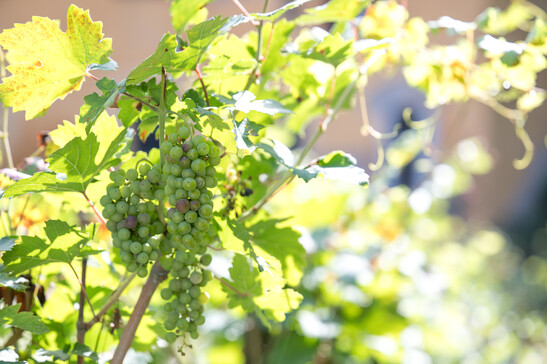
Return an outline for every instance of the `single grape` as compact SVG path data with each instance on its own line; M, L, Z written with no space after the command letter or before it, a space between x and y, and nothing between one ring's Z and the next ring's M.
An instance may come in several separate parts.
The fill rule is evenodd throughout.
M198 217L196 212L192 210L191 210L185 213L185 221L189 223L190 224L194 223L197 219Z
M185 125L182 125L178 130L178 136L182 139L187 139L190 135L191 131L189 127Z
M201 194L200 190L196 189L194 189L188 193L188 197L192 200L199 200Z
M170 150L169 152L169 156L175 160L180 160L183 154L183 151L181 147L177 146L173 146Z
M141 264L146 264L149 260L149 255L147 253L143 252L142 252L138 254L137 258L137 262Z
M160 151L164 153L164 154L168 154L170 151L172 147L172 143L168 142L169 141L165 141L161 143L160 147Z
M207 218L211 217L213 213L213 209L211 205L209 204L202 204L199 209L199 215L202 217ZM201 200L201 195L200 198Z
M130 244L130 249L131 253L135 254L139 254L142 250L142 244L139 242L135 241Z
M179 199L186 199L188 196L188 192L183 188L178 188L175 193L176 198Z
M191 142L187 141L186 142L182 144L182 148L184 153L188 153L188 151L192 149L193 145Z
M168 140L172 143L173 143L177 142L178 138L178 134L176 133L170 133L168 136Z
M190 159L186 156L180 157L179 164L183 169L188 168L190 167L190 163L191 163Z
M195 146L199 145L200 144L205 142L206 140L205 136L204 136L200 134L197 134L193 136L192 140L192 144Z
M133 261L131 262L127 265L127 270L130 272L136 272L139 267L137 263Z
M190 275L189 278L192 283L197 285L198 284L202 282L203 278L203 276L201 272L197 271L193 271Z
M160 174L157 170L153 169L151 169L147 174L147 180L154 184L158 183L160 180Z
M121 214L123 214L127 213L129 208L129 204L127 202L123 201L120 201L116 203L116 211Z
M176 341L177 337L177 336L173 331L172 333L171 331L166 333L164 338L167 343L172 344Z
M160 296L165 300L169 300L172 296L173 295L173 291L171 289L167 288L163 288L160 292Z
M193 160L191 164L191 168L197 173L197 172L202 171L206 168L206 164L204 160L199 158L194 160Z
M190 203L190 209L194 211L198 211L200 207L201 204L200 203L198 200L191 200Z
M146 225L150 224L151 219L150 214L149 214L145 212L137 214L137 218L138 222L142 225Z
M187 154L188 158L193 161L199 157L199 154L197 150L195 149L190 149Z
M178 224L178 232L181 234L185 234L190 233L191 229L191 226L188 222L184 221L183 221Z
M187 177L189 178L185 178L183 182L183 188L189 192L195 189L196 187L196 182L194 178L193 178Z
M191 168L188 168L183 170L181 175L183 179L188 178L193 178L197 175L196 174Z
M108 189L107 188L107 193L110 198L115 201L115 200L119 200L121 197L121 193L119 188L117 187L112 187Z
M149 235L149 228L146 226L140 226L138 230L138 235L143 238L148 237Z
M207 143L201 143L197 145L196 149L201 156L204 156L208 154L210 149Z
M130 182L135 181L138 179L138 173L136 169L132 168L126 171L125 176Z

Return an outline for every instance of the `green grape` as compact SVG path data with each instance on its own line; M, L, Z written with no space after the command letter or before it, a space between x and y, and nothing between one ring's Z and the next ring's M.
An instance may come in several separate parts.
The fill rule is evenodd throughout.
M135 254L139 254L142 250L142 244L139 242L135 241L131 243L130 248L131 253Z
M203 177L199 176L195 178L196 180L196 188L201 190L201 189L205 187L205 181Z
M214 167L212 166L207 166L206 169L206 175L209 176L213 177L216 176L216 171Z
M185 125L182 125L178 130L178 135L182 140L187 139L190 135L191 131L189 127Z
M110 220L108 222L107 220L106 226L107 230L113 232L117 231L117 225L116 221Z
M167 319L164 323L164 328L168 331L174 330L176 327L176 321L174 321Z
M131 195L131 190L129 186L125 185L120 188L121 197L124 198L129 198Z
M197 172L205 170L206 166L206 164L204 160L199 158L194 160L193 160L191 164L191 168L197 173Z
M214 156L210 155L209 160L210 165L212 166L216 166L220 164L220 157L218 156Z
M191 320L194 321L199 317L200 317L201 314L197 311L190 311L188 315Z
M123 214L127 213L129 208L129 204L127 202L123 201L120 201L116 203L116 211L121 214Z
M199 154L197 150L195 149L190 149L187 154L188 158L193 161L194 160L196 160L199 156Z
M197 217L198 217L196 212L192 210L191 210L185 213L185 221L189 223L190 224L194 223L197 219Z
M181 147L177 146L175 146L171 148L169 152L169 156L175 160L179 160L182 156L183 155L183 151Z
M177 329L178 329L182 331L186 331L186 328L187 330L189 324L187 320L183 318L182 318L178 320L176 325Z
M176 133L170 133L168 136L168 138L169 142L173 143L177 142L178 138L178 134Z
M163 200L165 198L165 194L164 190L159 189L154 192L154 198L159 201Z
M149 259L152 261L157 261L159 258L159 253L156 251L151 251L149 255Z
M201 272L197 271L193 271L190 275L189 278L192 283L197 285L198 284L203 280L203 276Z
M138 178L138 173L136 169L132 168L126 171L125 176L130 182L136 181Z
M120 258L122 261L122 262L127 264L131 262L133 258L132 254L124 251L120 253Z
M137 262L141 264L146 264L149 260L149 255L147 253L143 252L142 252L138 254L137 258Z
M168 154L170 151L172 147L172 143L168 142L169 141L165 141L161 143L160 147L160 151L165 154Z
M205 179L205 186L209 188L213 188L216 187L217 183L216 177L206 176Z
M119 187L124 185L125 183L125 177L120 175L115 175L113 180L114 184L114 185Z
M164 270L169 271L171 270L172 261L170 257L163 255L165 256L161 256L159 260L161 266Z
M194 189L188 193L188 197L192 200L199 200L201 194L200 190L196 189Z
M181 287L180 280L176 279L171 279L169 282L168 286L170 290L174 291L172 292L177 292L181 290Z
M204 156L208 154L210 149L208 144L203 142L199 144L198 144L196 148L196 149L201 156Z
M171 174L174 176L180 176L182 171L182 167L178 164L173 164L171 167Z
M173 294L173 291L171 289L167 288L163 288L160 292L160 297L161 295L162 299L167 300L171 298Z
M211 264L212 260L212 256L209 254L204 254L206 255L202 255L200 259L200 263L205 266L207 266Z
M191 230L191 226L188 222L184 221L183 221L178 224L178 232L181 234L186 234L190 232Z
M201 292L200 286L194 285L189 289L189 293L192 298L198 298L200 296Z
M117 187L112 187L107 190L107 193L110 198L115 201L115 200L119 200L121 197L121 193L119 188Z
M182 278L186 278L188 277L190 273L190 269L186 266L180 271L180 275Z
M199 200L202 205L207 204L209 204L211 201L211 199L208 194L204 193L201 193L199 199Z
M129 186L132 193L136 194L140 194L141 190L139 181L132 181Z
M110 203L104 207L103 212L103 216L107 219L108 219L117 211L115 205L111 203ZM108 218L107 216L108 214Z
M190 203L190 209L197 212L199 209L201 205L199 201L197 200L191 200Z
M182 243L186 246L191 246L195 241L194 237L190 234L185 234L182 238Z
M191 163L190 159L186 156L184 156L179 159L179 165L184 169L189 168Z
M165 163L162 168L163 174L167 176L171 174L171 165L169 163Z
M188 197L188 193L185 189L181 188L178 188L175 193L176 198L179 199L187 198Z
M151 170L151 168L150 164L146 163L141 163L138 167L138 171L141 176L146 176Z
M141 278L145 278L148 274L148 269L146 267L142 266L137 269L137 275Z
M185 291L187 291L193 287L193 285L191 281L187 278L186 278L182 280L181 281L181 289ZM190 297L188 298L191 298L189 294L186 294Z
M138 230L138 235L143 238L148 237L150 232L149 233L149 228L145 226L140 226Z
M157 170L153 169L151 169L147 174L147 181L148 179L151 183L155 184L159 183L160 179L160 174Z
M124 216L118 212L116 212L116 213L112 215L111 220L117 223L122 221L123 219L124 221Z
M127 270L132 273L137 271L137 270L139 267L137 263L133 261L127 264Z
M169 196L175 194L176 190L175 187L168 185L166 185L164 189L165 195Z
M99 203L100 201L100 206L101 204L104 208L105 207L110 204L112 204L112 199L108 196L110 195L105 195L101 197Z
M173 222L178 224L184 221L184 214L178 211L176 211L173 215L172 220Z
M140 210L141 212L140 204L141 204L140 200L141 201L140 197L137 195L131 195L129 199L129 203L132 205L138 206L137 207L139 212Z
M142 225L146 225L150 224L151 219L150 214L149 214L146 212L142 212L137 215L137 219L140 224Z
M200 144L205 142L206 140L205 136L204 136L200 134L197 134L193 136L192 140L192 144L195 146L199 145Z
M176 206L178 200L177 199L176 195L173 194L169 196L168 201L171 206Z
M199 337L199 333L197 331L197 329L193 331L188 330L189 333L191 338L195 340Z
M205 317L202 315L200 316L193 321L197 324L196 325L200 326L204 324L205 322Z
M140 187L141 191L146 192L150 191L152 187L152 184L147 180L143 180L141 181L140 182Z
M192 178L188 177L190 178L185 178L183 182L183 188L188 191L193 191L196 187L196 182L194 178Z
M172 234L175 234L177 231L178 226L175 222L171 221L169 221L167 225L167 231Z
M177 337L177 335L173 332L167 332L164 338L167 343L172 344L176 341Z
M205 204L205 203L201 205L199 209L199 214L201 217L208 218L212 216L213 212L213 207L209 204ZM201 201L201 197L200 195L200 199Z
M183 179L183 184L185 178L193 178L197 175L196 174L194 170L190 168L187 168L182 171L181 175Z
M153 251L153 249L151 245L147 242L143 244L143 252L149 254Z
M125 228L118 230L118 237L122 240L128 240L130 238L130 234L131 234L129 230Z
M138 213L137 207L133 205L129 205L129 208L127 214L129 215L136 216Z

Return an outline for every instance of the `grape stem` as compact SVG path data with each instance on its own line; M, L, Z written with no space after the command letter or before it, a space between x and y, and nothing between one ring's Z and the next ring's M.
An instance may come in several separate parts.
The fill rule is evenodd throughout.
M197 65L196 68L194 70L201 84L204 94L207 106L210 106L210 104L206 87L204 81Z
M130 317L129 321L124 330L110 364L122 364L124 358L133 341L137 328L150 302L152 296L159 284L167 278L168 272L162 268L158 261L153 266L147 281L146 282L143 287L141 293Z
M8 116L9 116L7 107L3 104L2 111L2 126L3 124L1 139L2 137L9 168L14 168L14 164L9 140L8 129ZM6 76L5 61L5 57L3 52L4 51L0 50L0 76L3 80Z
M103 225L106 225L106 221L102 215L98 210L94 204L89 198L85 192L82 192L83 195L99 220Z
M237 0L232 0L232 1L240 10L250 21L254 26L258 27L260 23L258 22L254 19L251 16L244 6Z
M111 296L104 306L101 309L95 317L89 321L85 323L85 329L88 330L96 323L100 321L113 304L117 302L122 293L136 276L136 271L122 281L119 286Z
M248 297L249 295L249 293L243 293L239 291L228 282L224 279L215 275L214 278L218 280L224 285L230 289L239 296L242 297Z
M81 288L81 293L85 298L90 307L91 312L94 317L96 316L92 305L86 291L85 286L85 282L81 280L76 271L71 263L68 263L68 264L73 272ZM87 265L87 261L84 257L83 264L85 261L85 265ZM85 279L84 275L81 277Z
M79 307L77 325L77 340L79 344L84 344L86 331L86 327L84 321L84 310L85 300L84 293L86 297L88 295L84 292L85 288L87 264L87 258L83 258L82 263L82 271L81 275L82 289L80 294L79 303ZM78 355L77 360L77 364L84 364L84 357Z

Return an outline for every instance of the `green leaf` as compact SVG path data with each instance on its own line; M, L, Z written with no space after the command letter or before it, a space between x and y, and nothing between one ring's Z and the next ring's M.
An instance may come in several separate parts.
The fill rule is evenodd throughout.
M283 165L289 168L294 167L294 156L291 150L286 146L282 143L274 139L271 141L273 145L262 143L257 144L257 147L259 147L275 158L279 162Z
M14 112L24 110L26 120L31 119L43 114L56 99L61 99L74 90L79 90L84 80L88 67L94 64L102 64L110 62L108 57L111 52L111 39L103 39L102 22L92 22L88 12L73 5L68 8L67 19L67 33L62 32L57 21L42 17L33 17L33 21L23 24L16 24L14 28L4 30L0 35L0 46L9 51L10 64L7 68L13 75L3 79L4 83L0 85L0 99L5 106L11 106Z
M252 14L255 19L260 20L268 20L274 22L287 11L295 8L301 6L301 5L311 1L312 0L295 0L275 10L270 12Z
M5 270L4 265L0 265L0 285L17 291L25 291L28 287L29 280L23 277L15 277L8 274Z
M97 86L102 93L101 97L96 93L91 94L84 97L85 104L81 107L80 112L79 122L87 124L86 131L89 132L93 124L105 109L113 105L117 97L125 88L125 80L118 84L113 80L105 77L96 82Z
M314 8L305 10L305 14L296 19L297 24L314 24L335 22L344 21L350 21L360 14L363 9L368 6L371 2L370 0L332 0L327 3Z
M212 0L174 0L171 4L170 9L171 21L174 29L180 34L188 25L203 21L207 15L207 10L204 6Z
M245 113L249 113L251 111L255 111L263 113L270 115L274 115L278 113L291 113L293 112L285 108L277 101L268 99L264 100L256 100L256 96L251 92L247 91L242 91L244 92L239 92L233 95L234 102L234 109Z
M186 70L186 71L195 69L201 58L212 43L216 38L230 29L229 19L218 16L196 25L186 32L188 37L189 45L180 50L176 36L168 33L163 36L154 54L148 58L128 74L126 85L132 85L140 83L148 78L161 73L162 66L167 72L177 75Z
M253 144L249 137L258 135L258 131L264 127L254 123L245 118L239 123L234 118L233 121L234 129L231 130L235 135L236 146L240 150L249 151L247 152L251 153L257 148Z
M287 283L291 286L297 286L302 278L304 268L306 264L306 252L302 245L299 243L300 233L289 227L279 227L278 224L283 220L270 219L261 221L248 229L253 235L253 240L254 244L261 248L269 254L276 258L281 262L283 270L283 276L287 279Z
M345 41L340 34L328 35L316 46L308 57L314 59L330 64L336 67L350 56L353 52L353 41L349 40Z
M51 263L70 263L76 257L97 252L83 249L88 240L87 236L74 226L70 226L66 222L58 220L48 220L44 229L44 233L47 239L43 239L37 236L21 236L21 242L14 247L11 251L5 253L2 257L6 270L14 274L19 274L29 269L39 266Z
M8 251L12 249L12 248L15 244L15 239L7 236L0 238L0 251Z
M282 322L285 318L285 314L298 307L302 299L302 295L291 289L285 287L285 280L267 271L260 272L248 261L246 257L240 254L235 254L233 259L232 266L229 270L231 279L231 282L222 286L222 289L227 293L229 300L229 307L241 306L246 312L256 312L266 326L270 326L268 320Z
M91 359L98 362L99 358L98 354L89 347L83 344L79 343L75 343L73 348L71 354Z
M41 322L39 317L32 313L27 311L25 311L18 313L21 305L19 302L19 304L8 306L4 306L0 311L0 323L10 326L14 327L39 335L47 333L49 331L47 327Z
M108 148L105 151L102 160L97 164L95 160L98 155L100 145L95 134L91 132L85 140L79 137L75 138L69 142L62 148L52 153L47 160L49 167L53 172L43 172L37 173L29 178L22 179L7 188L1 197L11 197L30 192L41 192L45 191L54 192L84 192L89 184L98 173L104 169L117 164L119 160L113 157L125 146L124 140L126 135L126 130L124 129L108 144ZM106 134L105 137L111 137L113 134Z
M251 242L252 237L243 224L231 219L224 219L217 222L220 228L219 237L223 247L225 249L244 254L248 254L256 263L260 270L263 270L262 263L263 259L259 259Z

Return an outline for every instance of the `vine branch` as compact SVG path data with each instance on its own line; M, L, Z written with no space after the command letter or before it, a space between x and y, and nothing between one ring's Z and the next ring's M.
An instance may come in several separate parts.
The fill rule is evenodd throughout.
M148 279L142 289L141 293L127 324L120 339L119 344L110 363L113 364L122 364L124 358L133 340L138 326L149 304L153 294L161 282L166 279L168 272L162 268L159 262L155 262L152 268Z
M84 296L86 300L90 307L91 313L92 311L93 316L95 316L95 313L92 305L86 291L84 282L81 280L76 271L71 263L68 263L76 278L81 287L82 292L81 292ZM84 260L85 262L85 257Z
M82 271L81 276L82 288L79 299L79 305L77 325L77 340L79 344L84 344L85 339L86 329L84 321L84 311L85 299L84 295L87 296L87 293L85 293L85 288L87 264L87 258L83 258L82 265ZM78 355L77 360L78 364L84 364L84 357Z
M14 168L14 164L9 140L8 127L8 120L9 115L7 107L4 104L2 107L2 133L1 137L2 137L6 155L7 160L9 168ZM2 79L6 77L5 58L4 52L0 49L0 76Z
M95 316L90 320L85 323L85 329L88 330L96 323L100 321L105 314L107 313L111 306L115 304L118 300L122 293L127 287L134 278L136 276L136 272L134 272L124 280L120 284L119 286L114 292L109 299L101 309L96 316Z
M103 225L106 225L106 221L102 215L94 204L89 198L85 192L82 192L83 195L99 220Z
M210 104L206 87L204 81L197 65L196 64L196 68L194 70L201 84L204 94L207 106L210 106Z
M260 23L258 22L253 18L252 17L243 5L237 0L232 0L232 1L239 9L242 13L242 14L246 16L254 26L258 27Z

